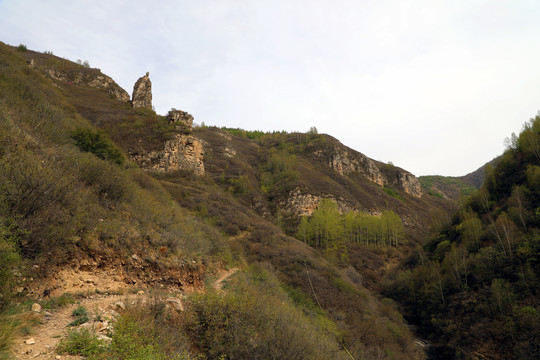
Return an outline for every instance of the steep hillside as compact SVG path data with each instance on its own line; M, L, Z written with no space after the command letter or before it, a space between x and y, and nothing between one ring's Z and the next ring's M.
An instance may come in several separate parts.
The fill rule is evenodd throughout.
M456 201L465 198L474 192L477 188L464 181L464 177L449 177L437 175L432 176L423 176L419 177L423 189L427 193L433 196Z
M454 200L458 200L463 199L472 194L475 190L480 188L484 183L486 171L496 166L501 157L497 157L476 170L466 175L460 177L432 176L423 176L419 177L423 190L431 195Z
M483 186L486 176L486 172L490 168L495 168L500 161L503 156L498 156L475 171L461 177L462 180L467 184L477 189Z
M112 359L149 357L159 359L179 358L282 359L398 358L423 359L425 354L390 299L383 299L376 292L386 271L416 245L421 235L427 231L430 214L450 209L452 204L436 197L422 195L417 178L402 169L376 162L346 147L328 135L284 133L249 135L230 129L191 127L193 117L181 111L171 111L166 118L146 108L134 108L123 90L101 72L54 56L0 44L0 289L0 353L5 354L14 335L25 337L32 329L31 316L24 315L29 298L54 312L50 315L36 315L42 322L54 317L57 307L98 293L146 291L155 294L152 301L135 304L115 315L109 346L81 328L62 339L59 351L82 348L71 341L81 341L90 348L76 354ZM369 237L344 240L344 232L326 240L326 248L296 240L300 219L316 219L326 200L342 209L328 215L338 219L336 230L360 213L355 231L369 230ZM220 292L212 292L205 284L230 265L242 268ZM393 234L392 239L381 219L392 212L407 231ZM186 303L185 310L171 315L166 291ZM343 246L339 258L332 247L339 242ZM23 352L20 358L30 357L31 352ZM22 314L14 315L13 306Z
M420 326L421 332L433 345L430 349L432 359L535 359L540 357L540 319L539 315L540 267L540 220L539 216L540 202L540 115L524 124L524 129L502 156L498 158L496 166L488 171L483 186L464 202L463 206L448 223L444 224L433 234L423 248L404 261L394 280L387 288L387 292L407 308L409 318Z

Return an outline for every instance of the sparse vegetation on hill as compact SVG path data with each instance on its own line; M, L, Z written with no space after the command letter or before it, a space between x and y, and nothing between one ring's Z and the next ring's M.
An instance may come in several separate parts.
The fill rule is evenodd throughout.
M6 252L12 248L37 263L46 261L51 265L64 263L70 259L97 253L107 256L129 255L143 247L149 255L164 245L170 250L166 254L173 255L181 251L185 255L220 253L219 235L210 227L201 223L171 201L170 196L157 181L128 164L122 165L123 154L103 133L94 128L71 107L62 95L42 76L2 44L0 76L1 100L0 113L2 130L0 136L0 198L2 202L2 222L17 238L4 247ZM195 243L189 240L194 237L200 239ZM3 241L16 238L7 236ZM78 147L73 146L73 137Z

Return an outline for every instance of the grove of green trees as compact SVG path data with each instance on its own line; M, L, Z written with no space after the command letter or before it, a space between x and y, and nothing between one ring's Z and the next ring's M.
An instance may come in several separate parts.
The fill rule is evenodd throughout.
M367 245L397 246L404 233L403 223L398 215L392 211L384 211L381 216L371 215L367 213L351 211L343 214L339 211L337 203L330 199L323 199L310 217L302 217L296 234L297 238L314 247L337 252L343 260L347 256L346 243L351 243Z

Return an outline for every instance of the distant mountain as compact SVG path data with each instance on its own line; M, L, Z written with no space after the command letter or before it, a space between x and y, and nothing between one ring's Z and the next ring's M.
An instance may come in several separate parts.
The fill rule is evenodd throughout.
M422 188L429 194L452 200L457 200L470 195L484 184L486 166L494 167L500 159L500 156L492 160L473 172L463 176L458 177L438 176L440 175L428 176L420 176L419 179L422 185Z
M489 166L493 168L500 162L502 156L498 156L475 171L461 177L464 183L468 184L476 189L478 189L484 184L485 178L486 167Z

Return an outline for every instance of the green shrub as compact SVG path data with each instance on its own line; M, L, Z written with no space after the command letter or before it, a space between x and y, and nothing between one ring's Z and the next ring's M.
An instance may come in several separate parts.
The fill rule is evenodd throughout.
M125 360L167 360L171 359L184 360L191 359L188 350L188 344L182 332L178 317L172 316L170 312L165 311L165 302L156 295L151 301L128 308L117 321L114 326L114 331L111 344L103 359Z
M125 161L125 159L122 153L116 145L102 132L98 130L86 129L80 129L80 128L71 133L71 138L75 140L75 144L81 151L90 152L102 159L107 160L120 165Z
M274 276L261 266L251 266L248 274L238 274L232 281L228 292L224 294L210 293L195 296L192 300L186 331L192 336L195 345L209 358L246 359L342 359L346 358L335 340L292 304Z
M87 315L80 315L82 316L78 316L75 320L68 324L68 326L72 327L74 326L78 326L84 323L88 322L89 318Z
M16 266L20 264L21 260L17 248L19 238L14 231L12 225L6 224L4 219L0 214L0 310L10 301L12 293L16 283L13 271Z
M70 293L63 293L62 295L48 299L41 304L44 309L57 309L75 303L75 299L73 295Z
M9 359L9 351L14 339L17 334L17 330L20 326L18 322L4 314L0 314L0 359Z
M22 44L20 44L17 48L18 51L23 52L27 51L27 49L26 45Z
M104 351L105 345L103 341L97 338L95 334L86 329L71 331L66 338L62 339L57 348L57 352L61 354L88 356L94 356Z
M169 358L160 351L160 347L153 337L151 333L147 332L149 329L142 324L128 318L121 318L115 326L115 334L114 334L110 352L113 359L154 359L156 360L161 359L165 360Z
M402 201L404 201L403 200L398 192L390 188L386 187L384 187L383 190L384 192L393 197Z
M80 156L78 161L73 165L77 167L79 179L96 190L100 197L115 201L127 201L133 198L135 190L135 186L124 171L119 167L104 161L100 161L90 156Z
M438 192L433 190L429 190L428 193L431 196L438 197L442 199L444 198L444 195Z
M72 311L72 316L77 317L88 315L86 308L82 306L80 306L78 307Z

